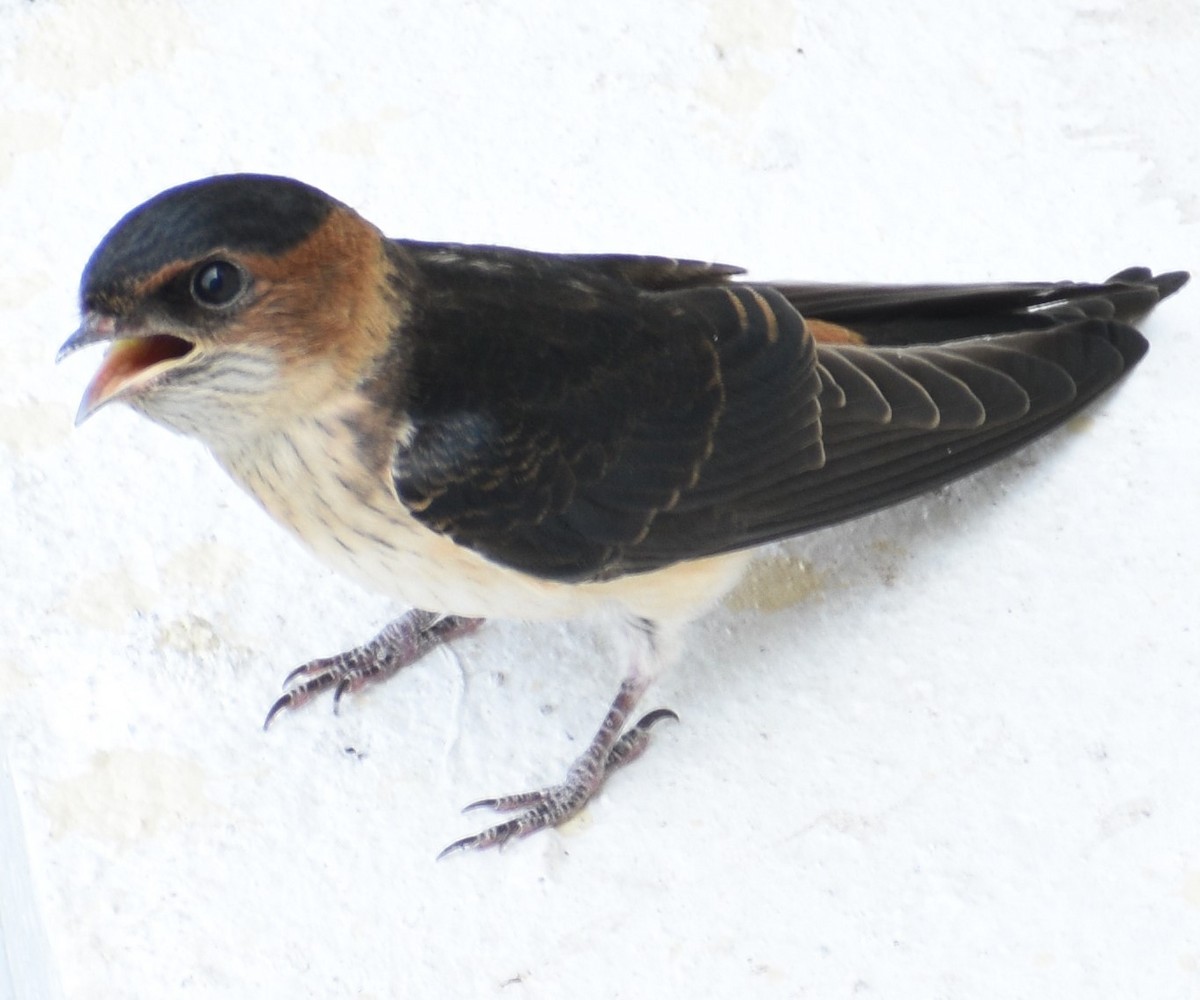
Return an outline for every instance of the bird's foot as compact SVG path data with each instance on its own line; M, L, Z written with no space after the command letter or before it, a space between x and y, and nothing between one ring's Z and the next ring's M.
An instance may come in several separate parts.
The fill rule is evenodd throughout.
M676 714L668 709L659 709L649 713L622 734L621 729L645 687L641 680L626 680L600 728L585 752L572 764L564 782L535 791L479 800L467 806L464 812L479 808L488 808L500 812L522 812L514 818L452 843L438 855L439 859L460 851L502 846L511 839L524 837L536 831L560 825L580 811L597 792L611 773L639 757L648 746L651 726L665 718L677 720Z
M384 681L437 646L474 631L483 623L483 619L442 615L415 609L389 624L367 643L339 655L313 660L292 671L284 680L285 693L271 706L264 722L265 730L280 712L298 708L322 692L333 688L335 712L344 694L357 691L369 684Z

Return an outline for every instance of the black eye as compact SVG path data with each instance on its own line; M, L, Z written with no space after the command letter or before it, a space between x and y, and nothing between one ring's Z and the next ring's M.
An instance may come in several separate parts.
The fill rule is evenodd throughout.
M242 273L238 267L228 261L218 260L203 263L194 271L191 281L191 290L193 297L199 304L209 307L221 307L229 304L240 294L244 285Z

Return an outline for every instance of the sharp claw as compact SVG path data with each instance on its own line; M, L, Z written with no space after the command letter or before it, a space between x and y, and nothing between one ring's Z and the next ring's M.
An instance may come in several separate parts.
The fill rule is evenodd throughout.
M462 850L468 849L476 838L472 837L467 837L454 842L442 850L437 856L435 860L440 861L452 854Z
M332 700L333 704L333 711L335 715L340 715L340 704L342 697L351 689L352 681L349 677L340 680L334 691Z
M337 656L321 658L303 664L290 672L283 682L285 693L270 709L264 729L283 708L296 709L317 695L332 688L335 714L343 695L384 680L418 659L431 649L460 635L473 632L482 624L481 620L441 616L422 611L414 611L392 622L365 644Z
M479 800L470 804L463 809L464 813L479 808L488 808L502 813L528 809L536 807L546 801L551 789L541 789L525 793L514 794Z
M669 719L678 723L679 717L675 712L669 709L661 708L650 712L645 715L634 725L633 729L648 730L657 723L665 719Z
M620 735L647 682L643 678L632 674L624 680L600 728L586 749L571 765L563 782L531 792L477 800L462 811L488 808L504 813L522 810L514 818L486 829L476 835L452 843L438 855L439 859L459 851L501 847L511 839L525 836L539 830L558 826L577 814L601 787L609 773L634 759L642 753L650 741L649 729L663 719L677 720L678 716L670 709L660 708L645 715L624 734Z
M287 674L283 681L281 686L286 689L297 679L304 676L308 676L311 670L312 664L302 664Z
M650 740L650 731L653 726L664 719L678 721L678 717L674 711L663 707L646 714L626 731L616 742L607 756L605 764L606 771L610 772L622 767L635 760L645 752Z
M468 850L482 850L492 847L501 849L521 830L520 820L513 820L485 830L478 834L455 841L438 854L437 861L455 853ZM532 832L540 827L535 826L524 832Z
M291 693L286 693L275 701L269 710L263 724L263 730L266 731L276 716L291 704Z

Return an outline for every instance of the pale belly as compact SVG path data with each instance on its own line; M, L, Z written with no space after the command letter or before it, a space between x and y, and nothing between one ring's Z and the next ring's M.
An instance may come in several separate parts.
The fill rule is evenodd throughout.
M748 558L745 552L704 559L653 572L597 583L571 584L540 579L491 561L422 525L403 507L383 479L353 460L357 453L349 433L339 421L324 421L294 433L259 440L255 449L216 453L219 462L276 520L294 533L324 562L369 589L386 594L409 606L464 616L536 620L577 617L614 611L663 623L687 621L701 613L737 582Z

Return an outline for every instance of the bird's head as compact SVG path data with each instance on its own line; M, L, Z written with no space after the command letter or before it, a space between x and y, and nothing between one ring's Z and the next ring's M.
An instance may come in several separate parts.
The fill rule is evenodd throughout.
M81 285L82 324L60 349L59 358L96 341L111 345L84 395L76 418L78 423L110 401L124 401L160 423L214 444L223 436L242 434L283 421L298 413L319 411L323 401L341 389L353 386L382 350L399 317L391 277L394 267L380 232L347 207L314 188L286 178L243 174L210 178L169 189L127 214L105 237L85 267Z

